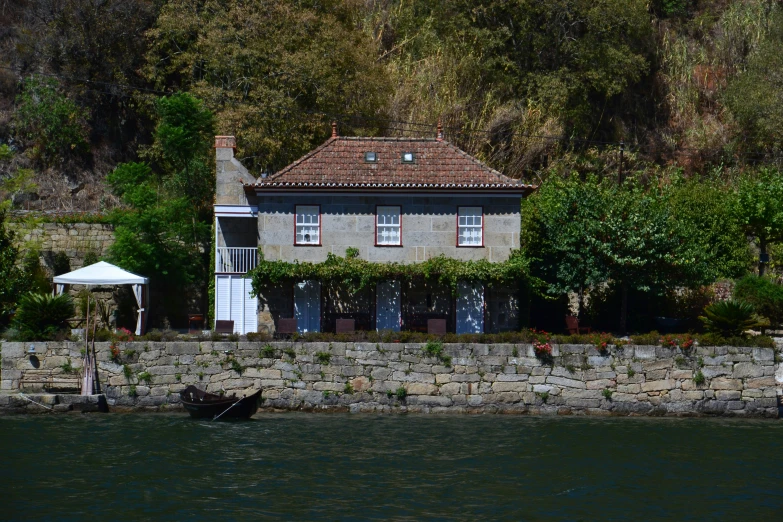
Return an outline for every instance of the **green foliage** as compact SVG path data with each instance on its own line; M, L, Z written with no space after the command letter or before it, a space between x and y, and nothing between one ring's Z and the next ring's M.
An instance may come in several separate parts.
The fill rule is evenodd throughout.
M132 371L131 367L126 364L124 365L123 366L123 373L126 379L126 380L130 381L130 380L132 376Z
M749 275L737 281L733 291L734 298L751 304L759 315L768 319L774 325L779 325L783 324L783 285L778 284L765 277L758 277Z
M358 248L354 247L348 247L345 252L345 258L347 259L351 259L359 257L360 251Z
M232 358L230 361L230 365L232 370L233 370L238 373L237 374L241 375L245 369L245 367L240 364L237 360Z
M89 266L96 263L100 261L98 254L93 250L88 250L85 254L83 262L84 266Z
M32 76L24 80L21 92L16 101L17 105L15 119L19 134L26 144L31 158L47 166L59 164L67 158L78 158L89 150L88 142L89 128L86 121L87 113L66 96L65 97L56 79Z
M138 374L138 381L140 382L144 382L149 385L152 381L152 377L150 373L145 371Z
M735 217L746 234L755 239L762 256L766 254L769 245L783 242L783 176L778 170L763 169L756 173L742 176L739 181L733 211ZM764 275L764 263L759 263L759 274Z
M274 347L270 344L266 344L260 351L260 355L265 358L273 358L275 355L275 351Z
M627 370L627 377L632 378L635 374L636 373L634 369L633 368L629 366Z
M607 400L611 402L612 398L613 393L611 389L605 388L602 392L603 397Z
M135 385L130 385L129 387L129 391L128 393L129 397L134 398L138 397L138 394L137 389Z
M406 398L408 393L406 388L405 387L401 385L396 389L395 394L396 398L402 401Z
M704 309L704 316L700 317L707 330L711 332L715 332L728 337L741 336L745 331L759 326L759 322L752 305L741 301L731 300L715 302Z
M50 340L55 338L57 334L68 327L67 321L74 315L74 307L72 299L68 294L53 296L49 294L39 294L30 292L21 297L18 309L12 321L12 326L19 331L19 340L25 341L34 340Z
M68 255L64 251L59 251L54 254L52 258L52 267L53 275L56 276L67 273L71 271L70 262Z
M744 131L742 138L751 147L760 147L779 151L783 145L783 105L779 102L783 96L783 83L780 78L780 72L783 68L783 14L778 9L768 20L764 31L760 31L761 41L749 57L746 68L729 83L724 100Z
M330 364L331 356L331 354L327 352L322 352L320 351L315 354L316 356L317 361L321 364L326 365Z
M632 179L619 186L612 180L600 180L590 175L585 181L573 176L566 179L551 177L531 196L522 202L522 266L528 266L532 280L552 296L574 291L580 296L587 289L609 281L622 290L622 300L620 329L625 330L628 290L659 293L678 287L693 287L713 281L716 275L728 270L736 272L745 261L734 259L735 250L742 252L733 236L724 239L736 249L718 254L711 248L705 248L705 242L715 240L713 236L702 238L698 219L679 208L689 200L682 192L677 199L672 191L651 187L645 188ZM716 213L707 213L706 221Z
M348 381L345 385L344 389L344 393L349 395L354 393L354 389L351 383L349 382Z
M519 255L513 254L507 261L500 263L493 263L486 260L474 261L462 261L441 256L435 257L423 262L411 264L391 263L376 263L357 258L344 258L328 253L325 261L321 263L302 262L266 261L259 251L259 261L257 267L247 274L252 280L253 292L257 295L262 292L264 286L293 280L316 280L324 282L343 284L353 292L385 280L414 280L435 281L449 286L456 296L458 282L463 281L471 282L480 281L490 286L498 284L510 284L524 278L524 266Z
M6 228L5 213L0 210L0 329L7 325L11 314L15 308L18 299L28 287L28 280L23 272L17 265L19 252L14 242L14 233Z
M251 2L232 0L195 5L189 0L173 0L164 4L155 27L149 34L151 45L147 58L146 76L160 87L173 86L178 90L186 89L207 102L217 112L218 128L230 129L240 140L240 155L254 157L259 170L276 170L295 160L325 139L329 120L320 113L345 113L374 118L385 100L389 84L375 53L373 40L359 29L359 3L339 1L282 3L270 0ZM374 132L374 125L361 121L356 125L360 133Z
M77 372L77 370L72 366L72 362L70 358L67 359L67 360L61 367L64 373L69 374L73 374Z
M211 255L211 207L214 182L209 147L212 137L212 114L201 106L200 102L187 94L178 94L160 100L157 105L159 117L155 144L149 155L156 159L161 172L156 172L146 163L125 163L118 166L107 178L108 184L128 209L112 213L112 220L115 226L115 241L109 249L109 258L116 264L135 273L143 274L151 279L150 291L155 294L150 301L161 300L169 314L185 306L186 293L181 290L191 285L205 286L202 290L206 293L207 272Z
M693 381L695 385L700 386L704 384L706 380L705 377L700 369L694 374Z

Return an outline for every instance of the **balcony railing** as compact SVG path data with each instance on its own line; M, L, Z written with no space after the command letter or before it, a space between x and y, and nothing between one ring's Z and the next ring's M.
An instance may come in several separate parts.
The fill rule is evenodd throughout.
M257 248L253 247L217 247L216 252L216 262L215 269L216 273L246 273L257 266Z

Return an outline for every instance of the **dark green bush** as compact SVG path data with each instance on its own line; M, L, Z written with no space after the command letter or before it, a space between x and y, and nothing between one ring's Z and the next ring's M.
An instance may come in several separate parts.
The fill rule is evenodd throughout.
M18 332L18 339L22 341L39 340L51 340L57 338L58 334L65 331L68 326L67 322L74 314L74 308L73 301L70 295L66 294L55 296L30 292L24 295L19 302L19 306L13 320L12 325Z
M751 304L759 315L765 317L770 320L771 325L779 325L783 324L783 285L777 284L765 277L760 277L753 275L749 275L737 281L734 290L734 298Z
M660 332L654 330L646 334L634 335L630 336L631 343L637 345L659 345L661 337Z
M704 308L704 316L700 317L706 328L710 332L718 333L726 337L737 337L742 336L745 331L757 327L761 325L752 305L743 301L731 300L716 302Z

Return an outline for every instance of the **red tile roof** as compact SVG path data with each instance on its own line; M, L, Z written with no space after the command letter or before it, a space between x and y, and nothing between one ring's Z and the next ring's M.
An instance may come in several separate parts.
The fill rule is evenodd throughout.
M517 193L531 192L535 187L510 178L492 169L448 142L435 139L393 138L332 137L323 144L295 162L267 178L261 178L245 187L260 190L298 190L331 188L341 190L381 189L402 190L444 190L497 191ZM411 151L415 158L414 163L402 163L402 154ZM377 163L365 162L365 152L376 152Z

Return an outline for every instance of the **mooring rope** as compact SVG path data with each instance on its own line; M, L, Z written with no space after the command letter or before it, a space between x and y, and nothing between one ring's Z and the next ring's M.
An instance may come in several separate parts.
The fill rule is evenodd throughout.
M19 393L19 397L20 396L26 400L40 406L50 410L53 410L53 408L40 403L33 400L21 393Z

